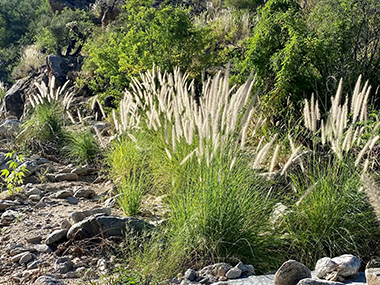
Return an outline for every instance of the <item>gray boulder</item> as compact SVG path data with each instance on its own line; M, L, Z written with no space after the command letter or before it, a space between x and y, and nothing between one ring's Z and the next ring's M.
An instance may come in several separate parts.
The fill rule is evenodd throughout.
M96 236L107 237L115 236L124 237L128 229L136 233L137 234L141 234L143 231L152 229L155 227L150 224L136 218L130 217L122 218L114 216L104 216L101 215L97 216L91 216L87 218L82 221L75 224L70 228L67 234L67 238L71 239L75 237L77 233L80 233L80 237L87 238L91 238Z
M274 285L297 285L300 280L307 278L311 278L311 273L310 269L301 263L294 260L288 260L279 268L274 277Z
M0 123L0 137L8 137L12 136L16 134L20 131L22 123L18 120L14 119L7 119L9 120L5 120Z

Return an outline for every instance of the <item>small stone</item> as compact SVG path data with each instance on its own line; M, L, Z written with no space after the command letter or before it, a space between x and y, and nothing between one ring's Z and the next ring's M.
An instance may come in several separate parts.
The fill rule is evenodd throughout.
M242 272L239 268L235 267L234 267L227 271L228 272L224 275L229 279L235 279L240 277L242 273Z
M75 205L79 203L79 200L75 197L67 197L66 199L68 203Z
M29 263L27 267L28 270L30 270L38 268L38 266L43 264L46 262L43 260L36 260L34 261Z
M79 177L77 174L73 173L60 173L56 175L55 176L55 180L58 181L76 181L80 178Z
M66 219L63 219L61 222L60 227L63 229L67 229L67 230L72 226L70 222Z
M299 285L343 285L343 283L338 282L330 281L319 279L306 278L301 280L296 284Z
M245 265L241 262L239 262L235 267L239 268L242 272L242 275L249 276L254 275L255 273L253 265Z
M57 198L62 199L73 196L73 191L71 190L64 190L57 192L58 193L54 196Z
M30 160L36 160L40 159L40 155L36 154L34 154L30 156Z
M34 249L38 251L36 252L43 253L51 253L52 251L52 250L49 246L45 244L40 244L42 245L36 245L35 244Z
M97 208L93 209L84 211L78 211L71 213L71 217L75 223L82 221L84 219L89 216L98 214L111 215L111 209L109 208Z
M24 253L20 258L19 261L20 264L25 264L29 262L29 261L33 259L33 257L31 253L29 252Z
M197 276L196 272L192 269L189 269L185 272L184 277L184 278L190 281L194 281L197 277Z
M298 282L303 279L307 278L311 278L311 270L301 263L294 260L288 260L279 268L274 277L274 285L297 285Z
M233 267L230 264L226 263L219 263L214 265L214 269L213 271L214 275L218 276L225 276L225 275L229 269L230 270Z
M78 175L78 176L82 176L87 175L87 169L85 168L75 168L70 172L73 173L74 173Z
M35 285L63 285L65 284L56 279L57 278L53 275L43 275L45 276L41 276L32 284Z
M14 202L9 200L0 200L0 211L2 211L12 208L18 204Z
M33 236L29 238L26 239L27 242L31 244L38 244L42 241L42 237L39 235L37 236Z
M30 195L29 198L30 200L35 201L39 201L41 199L40 195L34 194L32 195Z
M57 242L58 242L64 238L65 238L68 231L67 229L59 229L61 230L56 230L51 233L47 238L45 242L46 245L51 245Z
M22 252L18 254L17 254L13 256L12 255L11 261L14 262L19 262L21 258L22 257L26 254L30 253L29 254L31 253L29 252Z
M81 188L79 189L75 192L74 197L78 197L89 198L95 195L95 191L91 189L87 189Z
M64 274L72 270L73 266L73 264L69 258L67 257L59 257L55 262L54 267L56 271L62 274Z
M40 189L36 188L32 188L26 192L26 196L30 198L29 196L33 195L37 195L41 196L42 192Z

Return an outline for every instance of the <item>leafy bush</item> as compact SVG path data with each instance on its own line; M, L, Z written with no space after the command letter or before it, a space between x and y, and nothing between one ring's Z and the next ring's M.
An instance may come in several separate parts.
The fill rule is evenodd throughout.
M314 92L325 111L330 107L329 97L334 89L342 76L347 82L345 91L352 89L358 76L362 74L371 79L370 83L373 87L379 85L376 68L380 60L380 54L376 47L380 40L377 34L380 25L380 21L375 16L380 7L379 2L371 0L358 2L351 0L317 1L306 8L302 8L296 0L268 0L263 8L259 9L260 18L250 38L246 43L247 50L238 66L246 75L253 70L257 73L259 79L269 90L268 103L267 107L273 110L273 114L279 118L284 109L286 98L290 97L291 102L299 106L305 95L309 96Z
M178 7L165 6L157 9L151 6L151 1L132 0L126 3L124 12L119 16L119 24L107 32L96 34L86 45L85 49L89 56L85 64L85 69L92 72L95 76L90 85L94 90L102 92L106 90L109 94L113 90L120 92L127 86L133 76L152 68L154 64L170 72L177 66L197 76L208 64L207 58L211 56L206 54L206 50L212 43L211 35L208 29L195 26L188 11Z
M93 25L88 15L82 10L73 10L66 8L60 13L51 18L46 18L45 21L41 21L36 37L38 47L46 49L46 53L52 53L62 55L62 54L69 55L78 55L80 52L87 38L92 31Z

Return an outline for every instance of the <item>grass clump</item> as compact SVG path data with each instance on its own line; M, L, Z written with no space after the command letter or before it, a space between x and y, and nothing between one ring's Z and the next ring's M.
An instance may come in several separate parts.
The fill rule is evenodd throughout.
M99 153L100 149L98 144L93 134L87 130L68 134L66 139L68 143L66 147L68 152L69 157L74 160L81 163L85 162L86 163L93 162Z
M132 136L122 136L113 142L111 149L107 155L106 161L110 167L110 174L116 184L119 194L117 201L123 211L127 215L135 215L139 212L143 195L147 193L151 186L149 167L146 162L147 151L143 149L136 144L136 139Z
M23 125L24 130L21 134L21 138L33 138L39 141L47 142L54 141L61 141L64 137L64 128L67 124L67 121L64 115L64 113L60 105L56 103L52 103L48 104L41 104L36 106L33 111L30 117Z
M367 257L371 255L371 248L366 241L374 239L378 231L378 227L373 210L364 191L362 191L361 172L355 165L352 157L338 158L333 156L328 158L314 157L304 165L304 171L293 171L290 176L295 186L296 192L294 198L298 201L290 207L289 213L285 215L284 231L288 236L290 255L310 267L314 266L318 259L325 256L333 257L346 253L350 253L360 257Z

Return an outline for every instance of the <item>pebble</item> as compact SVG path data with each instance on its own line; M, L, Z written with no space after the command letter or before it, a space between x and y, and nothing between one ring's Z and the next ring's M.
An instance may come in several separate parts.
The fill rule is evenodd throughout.
M73 196L73 191L71 190L62 190L58 192L57 193L55 197L59 199L67 198L68 197Z
M62 274L64 274L72 270L73 266L73 264L71 260L67 257L59 257L55 262L54 267L56 271Z
M46 245L51 245L58 242L64 238L65 238L68 231L67 229L59 229L61 230L56 230L51 233L47 238L45 242Z
M37 244L41 243L42 239L42 236L40 235L36 236L33 236L29 238L26 239L27 242L31 244Z
M79 203L79 200L75 197L67 197L66 199L69 204L71 204L75 205Z

